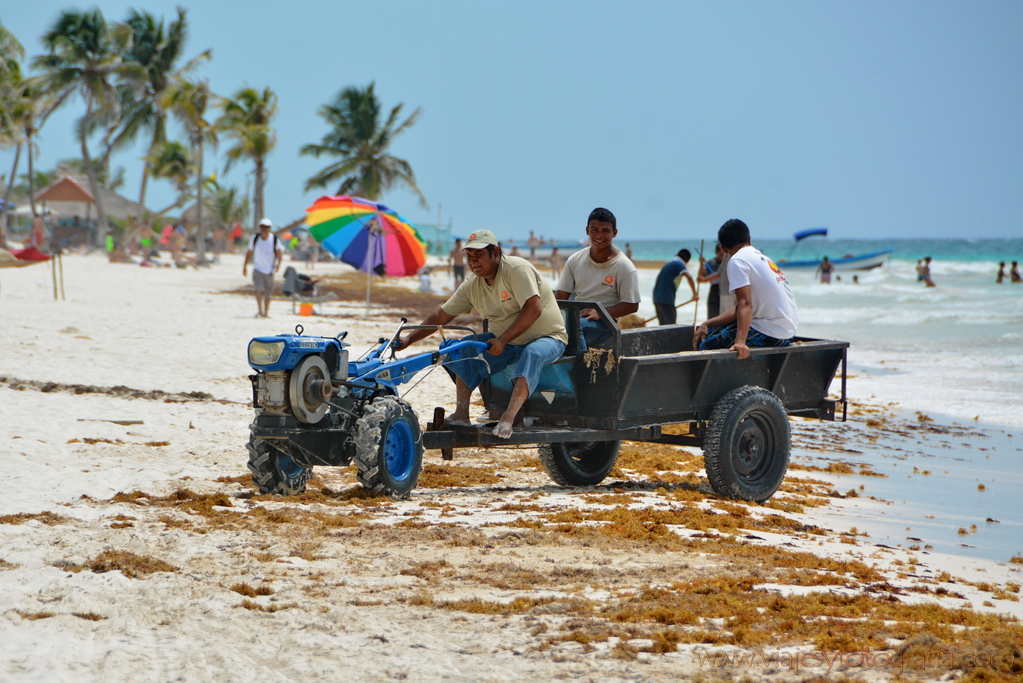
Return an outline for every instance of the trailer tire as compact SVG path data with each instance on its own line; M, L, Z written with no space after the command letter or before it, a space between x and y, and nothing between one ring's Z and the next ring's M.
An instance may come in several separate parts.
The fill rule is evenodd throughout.
M714 407L708 425L703 447L706 473L715 493L724 498L762 502L770 498L780 486L786 473L791 444L788 416L783 405L773 393L761 387L745 386L727 393Z
M252 474L253 482L261 494L283 495L288 496L303 493L312 474L312 468L300 465L289 456L274 447L266 440L251 435L247 448L249 455L248 467Z
M423 448L422 433L416 414L409 404L397 398L388 396L377 400L369 404L355 426L354 439L356 447L355 460L358 470L357 478L362 485L373 492L385 494L397 499L406 499L417 484L422 467Z
M541 444L538 449L539 457L542 465L553 481L562 486L588 486L598 484L605 479L617 460L621 445L621 440L603 441Z

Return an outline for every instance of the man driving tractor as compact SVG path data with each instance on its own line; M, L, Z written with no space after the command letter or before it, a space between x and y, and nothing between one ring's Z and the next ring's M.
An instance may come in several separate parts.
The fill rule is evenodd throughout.
M446 325L456 317L475 309L489 321L490 333L469 337L488 343L487 357L464 358L446 366L455 375L456 393L456 409L446 423L455 426L470 426L469 403L472 392L483 380L515 364L510 402L493 430L493 435L507 439L512 435L514 418L538 383L541 370L563 355L568 339L562 315L550 286L527 259L503 255L494 232L479 229L470 235L463 249L472 276L467 278L448 300L423 320L422 325ZM434 332L427 329L415 329L400 341L400 348L405 348Z

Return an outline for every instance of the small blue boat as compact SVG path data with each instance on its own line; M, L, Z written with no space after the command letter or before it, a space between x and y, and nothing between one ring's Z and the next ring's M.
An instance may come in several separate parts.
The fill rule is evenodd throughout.
M868 270L882 266L894 249L886 249L858 255L849 254L841 258L830 259L835 271L841 272L845 271ZM800 260L788 260L800 240L813 236L827 236L827 227L819 227L804 230L794 233L796 243L784 259L778 261L777 265L784 270L816 270L820 265L822 259Z

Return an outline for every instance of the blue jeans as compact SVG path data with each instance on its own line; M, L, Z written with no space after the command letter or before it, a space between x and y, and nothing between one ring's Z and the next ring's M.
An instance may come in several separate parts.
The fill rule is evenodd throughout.
M591 347L600 345L612 337L612 331L608 325L602 320L593 321L586 318L580 318L580 331L583 343L583 351Z
M699 350L708 350L727 349L736 343L737 323L733 323L721 328L711 328L706 338L701 342ZM751 348L760 347L784 347L790 345L791 339L777 339L759 332L751 327L747 336L746 345Z
M485 351L474 357L454 361L445 366L448 370L462 380L470 390L475 389L484 380L513 364L517 363L512 379L513 385L518 376L526 379L529 395L537 388L541 370L562 356L566 348L565 342L549 337L541 337L522 345L507 345L502 355L494 356ZM487 341L496 337L491 333L466 336L464 340Z

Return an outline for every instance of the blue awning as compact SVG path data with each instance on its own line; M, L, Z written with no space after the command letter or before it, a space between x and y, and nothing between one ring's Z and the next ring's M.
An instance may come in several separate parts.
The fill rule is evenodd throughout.
M798 241L807 237L819 235L822 236L826 236L828 231L827 227L815 227L796 232L794 235L795 240Z

